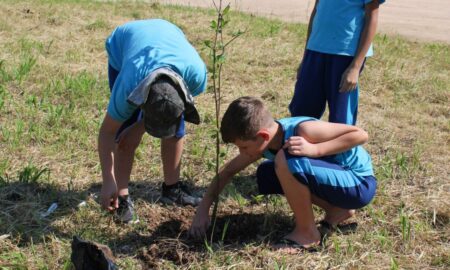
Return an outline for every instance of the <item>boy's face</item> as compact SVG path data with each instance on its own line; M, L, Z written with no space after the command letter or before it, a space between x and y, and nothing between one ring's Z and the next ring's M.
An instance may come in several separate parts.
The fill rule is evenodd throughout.
M240 154L244 154L248 156L256 158L256 157L260 157L262 154L266 149L268 145L268 140L267 140L262 136L256 136L256 139L252 140L243 140L237 139L234 143L239 149Z

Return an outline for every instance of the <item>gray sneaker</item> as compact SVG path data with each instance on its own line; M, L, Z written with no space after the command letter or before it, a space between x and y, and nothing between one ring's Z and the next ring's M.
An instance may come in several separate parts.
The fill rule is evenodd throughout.
M134 205L132 201L130 196L119 196L118 198L119 202L119 206L117 210L116 211L117 219L121 222L128 224L135 224L139 222L138 216L136 214L134 209Z
M196 206L201 202L201 197L196 195L191 192L185 183L180 181L173 185L167 186L164 182L162 185L162 195L159 201L165 204L176 204L185 206L186 205Z

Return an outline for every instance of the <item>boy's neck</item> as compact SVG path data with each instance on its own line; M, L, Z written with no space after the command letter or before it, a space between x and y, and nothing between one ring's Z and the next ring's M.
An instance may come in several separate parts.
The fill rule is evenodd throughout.
M274 121L273 122L269 129L268 128L270 135L270 140L268 145L268 149L274 150L278 150L281 149L284 143L283 141L284 137L283 130L281 126L278 122Z

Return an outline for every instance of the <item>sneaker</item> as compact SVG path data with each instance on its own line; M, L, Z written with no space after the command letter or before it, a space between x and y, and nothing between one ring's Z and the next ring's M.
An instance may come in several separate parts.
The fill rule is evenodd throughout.
M116 209L116 214L119 221L128 224L134 224L139 222L138 216L136 214L134 209L134 205L132 201L130 196L119 196L118 198L119 202L119 206L117 210Z
M201 197L197 196L191 192L185 183L180 181L175 184L168 186L164 183L162 185L162 195L160 201L165 204L177 204L185 206L186 205L196 206L201 202Z

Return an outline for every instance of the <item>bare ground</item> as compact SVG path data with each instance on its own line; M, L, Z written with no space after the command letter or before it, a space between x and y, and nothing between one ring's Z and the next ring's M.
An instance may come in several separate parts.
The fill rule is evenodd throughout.
M391 34L398 34L414 40L427 41L437 41L450 43L450 1L446 0L430 0L426 1L414 0L389 0L382 5L380 10L379 27L380 32ZM225 0L224 3L231 3L232 8L257 15L279 18L283 20L290 21L307 23L313 7L315 0L279 0L275 1L271 0ZM212 0L160 0L158 2L174 4L205 7L213 7Z

